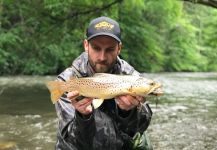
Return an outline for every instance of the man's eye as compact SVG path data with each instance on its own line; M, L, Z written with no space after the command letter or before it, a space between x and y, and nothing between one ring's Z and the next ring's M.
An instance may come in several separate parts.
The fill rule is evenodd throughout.
M114 48L108 48L107 51L114 51L116 49Z
M94 50L99 51L100 51L100 48L98 47L93 47Z

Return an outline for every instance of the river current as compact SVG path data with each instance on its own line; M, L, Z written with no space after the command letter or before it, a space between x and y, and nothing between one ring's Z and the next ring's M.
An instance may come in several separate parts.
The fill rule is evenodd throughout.
M155 150L215 150L217 146L217 73L160 73L156 74L143 74L147 77L158 81L163 84L164 95L158 98L154 98L150 97L148 100L153 112L153 117L150 125L147 131ZM18 76L14 77L0 77L0 144L8 144L11 150L36 150L53 149L56 141L56 133L57 121L54 106L50 100L49 93L45 86L44 82L55 79L54 77L46 76L47 77L33 76Z

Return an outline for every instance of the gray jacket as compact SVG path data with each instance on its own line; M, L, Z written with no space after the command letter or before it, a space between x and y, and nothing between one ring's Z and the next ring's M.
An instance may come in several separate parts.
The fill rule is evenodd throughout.
M95 109L89 118L85 118L74 109L70 102L66 97L65 93L55 105L56 110L59 121L57 137L56 150L123 150L132 149L133 136L137 133L143 134L146 129L149 126L152 114L151 110L148 104L143 104L138 107L133 109L129 111L123 111L118 108L114 100L104 101L102 105L99 108ZM83 77L87 76L91 76L94 74L88 62L87 54L84 52L72 63L72 67L69 67L58 76L58 80L66 81L73 76ZM117 62L113 68L110 73L115 74L125 74L140 75L136 70L125 61L119 58L118 57Z

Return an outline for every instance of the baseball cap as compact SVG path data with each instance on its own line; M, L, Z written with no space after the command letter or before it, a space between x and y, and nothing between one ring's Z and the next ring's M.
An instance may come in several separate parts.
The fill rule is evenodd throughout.
M97 36L104 35L109 36L115 39L119 42L121 42L121 33L120 28L118 22L117 22L114 20L108 17L106 17L102 16L104 17L99 17L92 20L89 25L86 32L87 40L89 40Z

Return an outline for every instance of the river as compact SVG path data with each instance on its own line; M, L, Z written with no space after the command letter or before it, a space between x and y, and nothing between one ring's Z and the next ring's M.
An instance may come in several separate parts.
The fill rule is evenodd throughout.
M149 78L154 79L163 83L164 95L158 98L149 98L150 105L153 111L153 118L148 130L149 135L155 150L216 150L217 146L217 73L160 73L158 74L144 74ZM44 84L47 81L54 79L54 77L46 76L47 77L33 76L17 76L15 77L0 77L0 144L8 145L10 150L35 150L54 149L56 138L56 133L57 121L54 106L51 102L49 97L49 93Z

